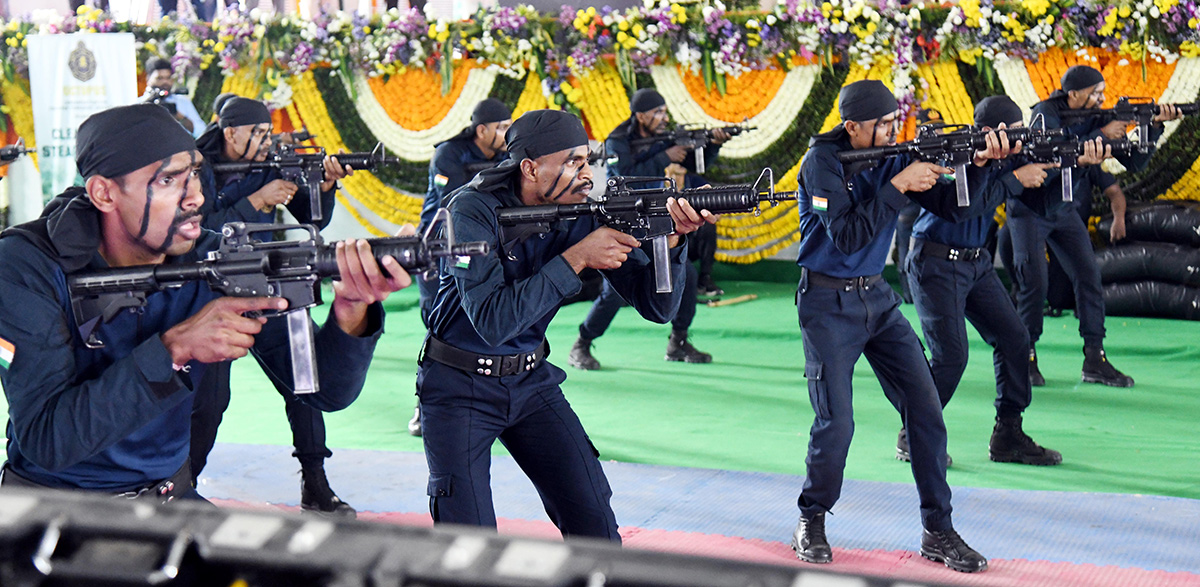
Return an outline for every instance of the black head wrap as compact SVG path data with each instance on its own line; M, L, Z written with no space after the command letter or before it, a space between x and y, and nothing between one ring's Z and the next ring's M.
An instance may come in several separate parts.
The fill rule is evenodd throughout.
M494 98L487 98L477 104L472 113L470 124L457 134L450 138L436 144L435 147L447 142L457 140L473 140L478 125L504 121L512 118L512 111L501 101Z
M998 128L1001 123L1011 127L1014 123L1023 122L1023 113L1020 107L1007 95L997 95L985 98L976 105L974 113L974 124L981 127Z
M260 124L265 123L269 124L272 122L270 113L265 104L257 100L235 96L227 100L223 105L219 113L218 123L220 128L226 128Z
M487 98L477 104L473 111L471 118L471 125L472 131L477 125L504 121L512 118L512 111L501 101L494 98Z
M565 112L553 110L534 110L526 113L516 120L506 133L506 141L512 161L519 162L526 158L535 159L551 153L588 145L588 138L582 124L576 116Z
M877 119L886 116L899 109L899 104L891 91L881 82L877 80L861 80L845 86L840 90L838 105L840 115L843 121L854 121L858 122Z
M196 149L196 145L190 133L179 124L166 109L154 104L136 104L108 109L92 115L81 124L76 134L76 161L79 174L85 178L97 175L109 178L116 178L179 153Z
M232 98L237 97L234 93L227 92L220 94L214 98L212 105L212 113L219 116L219 114L223 106Z
M634 114L651 111L661 106L665 105L665 100L660 93L653 89L646 88L635 91L630 100L630 111Z
M1076 65L1067 69L1060 81L1061 88L1065 92L1079 90L1094 86L1104 81L1103 74L1096 69L1085 65Z

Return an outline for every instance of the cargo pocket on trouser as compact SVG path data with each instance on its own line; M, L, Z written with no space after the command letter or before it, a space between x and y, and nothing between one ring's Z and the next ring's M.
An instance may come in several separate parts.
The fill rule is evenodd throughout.
M440 521L440 513L438 505L439 500L444 500L452 495L452 476L449 474L431 475L427 487L427 493L430 499L430 511L432 519L436 522Z
M819 419L826 420L831 419L828 398L827 386L823 376L823 363L810 361L805 364L804 374L808 382L808 386L811 403L814 411Z

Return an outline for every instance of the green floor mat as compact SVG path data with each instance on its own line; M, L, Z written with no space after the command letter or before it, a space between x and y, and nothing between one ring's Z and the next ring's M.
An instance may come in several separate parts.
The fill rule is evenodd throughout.
M802 474L812 414L802 373L803 352L794 304L794 285L756 282L723 282L728 298L753 292L758 300L722 307L700 307L690 336L695 346L714 355L714 364L692 365L663 361L669 327L644 321L630 308L623 309L593 350L604 369L592 373L570 369L564 389L604 459L667 465ZM1038 442L1064 453L1064 465L1042 468L989 462L986 453L993 420L994 381L990 349L972 330L971 361L957 393L945 413L954 465L948 477L953 485L1001 488L1140 493L1200 498L1200 433L1195 428L1200 411L1200 324L1195 322L1109 317L1107 350L1114 364L1138 380L1131 390L1079 383L1082 355L1077 320L1069 314L1048 319L1038 353L1048 386L1035 389L1033 406L1026 412L1025 430ZM327 416L329 442L332 447L420 451L422 442L405 431L414 405L415 358L423 337L413 291L403 291L390 300L388 322L361 399L345 411ZM859 362L855 379L856 432L846 472L848 479L911 482L909 467L893 458L899 417L883 395L865 359ZM287 444L289 434L281 405L252 360L236 363L234 401L221 430L220 441ZM589 303L565 306L549 329L552 362L563 367ZM911 304L903 312L917 324Z
M693 365L664 362L669 326L646 323L630 308L623 309L593 350L604 369L592 373L570 369L564 389L604 459L652 464L802 474L812 414L802 373L803 355L791 283L721 282L729 297L754 293L758 300L718 308L700 307L691 332L692 343L715 356L712 365ZM1200 383L1200 322L1109 317L1107 350L1114 364L1138 380L1134 389L1120 389L1079 382L1082 355L1077 320L1069 315L1046 319L1046 332L1038 348L1047 386L1035 389L1033 406L1026 412L1025 429L1035 440L1064 454L1063 466L1042 468L988 462L986 451L993 420L994 383L990 349L972 331L971 362L955 397L946 410L950 454L955 458L948 477L953 485L1000 488L1139 493L1200 498ZM347 410L326 416L331 448L421 451L421 440L408 435L406 424L414 408L415 359L423 337L414 287L389 299L387 326L360 399ZM846 478L880 481L912 482L908 466L893 459L899 420L864 360L859 362L855 380L856 435L849 454ZM281 403L253 360L235 362L233 401L221 427L219 442L287 445L291 439ZM589 303L565 306L549 329L553 362L563 367ZM916 324L913 306L904 306L904 313Z

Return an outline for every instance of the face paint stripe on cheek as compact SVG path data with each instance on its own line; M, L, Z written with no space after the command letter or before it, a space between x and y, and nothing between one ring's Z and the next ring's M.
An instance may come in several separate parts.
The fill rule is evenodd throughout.
M153 186L164 170L170 162L169 157L160 162L158 169L156 169L146 186L145 200L141 222L136 238L143 239L148 232L149 227L151 206L153 199Z
M563 175L565 171L565 167L560 168L559 172L554 181L550 185L544 194L542 199L549 201L556 201L558 197L552 197L551 194L553 191L555 186L557 186Z

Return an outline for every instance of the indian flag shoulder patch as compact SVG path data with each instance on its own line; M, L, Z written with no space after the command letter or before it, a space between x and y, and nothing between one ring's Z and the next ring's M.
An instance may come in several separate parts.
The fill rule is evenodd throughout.
M435 186L440 187L445 187L448 183L448 177L444 175L440 174L436 174L434 178L434 182Z
M0 367L9 368L13 359L15 351L15 345L6 339L0 338Z
M814 210L823 211L827 211L828 207L828 203L827 198L816 196L812 196L812 206Z

